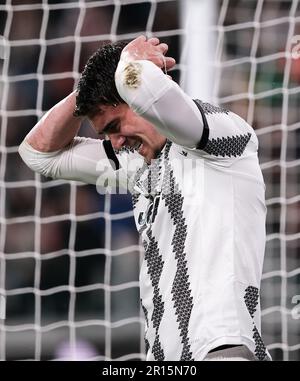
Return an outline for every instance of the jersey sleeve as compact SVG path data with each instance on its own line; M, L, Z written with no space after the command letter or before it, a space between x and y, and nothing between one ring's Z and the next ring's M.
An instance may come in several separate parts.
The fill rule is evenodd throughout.
M229 165L238 158L247 155L256 153L258 148L258 142L254 131L244 120L234 113L219 107L198 100L194 101L173 81L151 62L146 60L127 61L121 58L116 71L115 80L117 89L120 95L135 112L152 123L160 133L176 144L190 150L205 159L223 165Z
M114 152L110 141L80 137L76 137L69 145L62 150L51 152L42 152L35 150L25 139L19 147L19 153L23 160L32 170L45 176L57 179L74 180L91 184L95 184L100 187L115 186L123 188L128 188L128 178L133 170L134 161L129 166L126 151L119 155Z
M225 165L230 164L237 159L251 155L257 154L258 148L258 140L252 127L243 119L236 114L223 108L197 100L194 101L203 119L203 134L197 146L194 150L205 159L216 162L219 162Z
M202 118L196 106L191 98L173 81L167 76L155 65L151 62L146 60L140 60L127 62L121 58L116 71L115 78L116 87L123 100L138 114L153 124L158 131L167 138L177 144L191 148L195 148L201 137L203 128Z

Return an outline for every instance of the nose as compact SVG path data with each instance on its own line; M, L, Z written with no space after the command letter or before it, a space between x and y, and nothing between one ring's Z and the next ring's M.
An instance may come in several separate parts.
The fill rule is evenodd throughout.
M124 136L116 134L109 134L109 137L111 141L113 148L119 150L117 149L121 149L125 142L126 138Z

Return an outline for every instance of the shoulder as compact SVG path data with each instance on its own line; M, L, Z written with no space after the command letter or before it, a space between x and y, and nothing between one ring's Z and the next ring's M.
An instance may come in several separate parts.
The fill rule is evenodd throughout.
M194 100L202 115L204 124L206 127L206 134L201 140L196 150L205 158L234 159L250 153L256 153L258 148L258 141L254 129L242 118L233 112L222 107L217 106L197 100Z

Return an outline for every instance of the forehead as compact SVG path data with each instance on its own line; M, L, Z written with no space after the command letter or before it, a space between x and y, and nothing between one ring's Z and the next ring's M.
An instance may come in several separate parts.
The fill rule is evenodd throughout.
M102 106L101 107L101 111L98 112L89 118L93 125L98 129L102 127L104 128L105 126L113 120L122 116L122 109L121 105L116 106L116 107L108 105L104 105Z

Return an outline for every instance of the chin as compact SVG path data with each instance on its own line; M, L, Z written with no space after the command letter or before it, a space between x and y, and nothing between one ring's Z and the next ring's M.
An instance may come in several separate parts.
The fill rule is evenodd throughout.
M144 155L145 159L147 162L148 163L152 162L150 161L156 159L158 157L159 151L155 152L157 151L150 151L152 152L148 152L146 153L148 154Z
M160 149L154 150L153 148L144 145L140 151L139 150L139 154L143 156L145 158L146 162L150 163L152 159L158 158L157 157L161 151Z
M143 151L145 152L140 152L140 153L148 163L153 159L153 155L147 150Z

